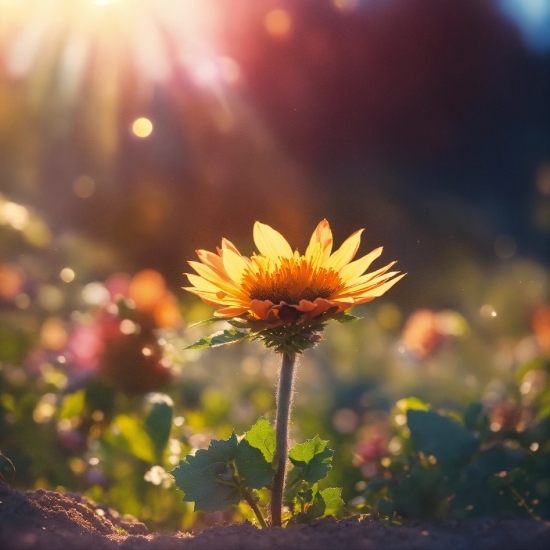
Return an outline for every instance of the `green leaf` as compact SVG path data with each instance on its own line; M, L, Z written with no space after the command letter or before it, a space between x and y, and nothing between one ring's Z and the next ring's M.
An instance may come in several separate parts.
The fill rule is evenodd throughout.
M336 511L344 505L344 502L341 497L342 488L327 488L319 492L325 504L325 514L331 513Z
M259 489L268 485L272 480L274 473L271 463L265 460L264 456L260 450L251 446L247 439L242 439L239 443L235 461L238 473L243 480L246 486L255 489Z
M216 347L233 343L244 339L248 337L248 333L241 332L233 329L229 329L216 333L211 336L211 340L210 347Z
M307 509L305 518L305 522L313 521L313 520L321 517L325 514L326 508L325 502L321 494L319 492L314 495L312 504Z
M195 349L202 349L210 347L211 339L210 337L204 337L202 338L196 342L184 348L184 350Z
M230 462L234 460L237 452L238 441L234 431L228 440L211 440L208 449L203 452L208 452L211 456L216 458L216 460L221 461ZM198 455L201 451L197 451Z
M184 348L185 350L190 349L201 349L209 347L216 347L240 341L249 336L249 334L232 329L219 331L207 337L202 338L193 344Z
M352 315L348 313L341 313L343 314L336 318L337 321L341 323L348 323L357 321L363 318Z
M194 456L187 455L172 472L177 486L184 492L183 502L195 502L195 511L201 510L209 512L220 511L228 506L240 503L240 494L239 489L234 480L234 468L231 462L236 457L238 444L234 432L228 440L212 440L208 449L198 450Z
M168 441L171 429L173 413L173 404L172 399L168 396L160 393L156 393L149 396L148 400L151 405L150 410L146 418L145 425L146 431L153 442L158 456L161 455Z
M418 398L414 397L409 397L399 400L396 404L396 408L401 412L405 413L409 410L421 410L425 411L429 410L428 405Z
M144 461L154 464L156 461L155 450L152 442L148 435L138 420L128 415L120 415L115 418L111 424L110 429L105 432L105 440L112 445L125 451Z
M407 413L407 421L411 434L411 438L416 449L428 456L433 455L438 461L459 462L468 460L477 450L480 444L479 439L472 431L468 430L449 418L432 411L426 411L410 409Z
M394 510L394 506L391 500L385 497L382 497L376 501L375 507L378 513L384 516L389 517L393 516Z
M475 430L478 423L478 420L483 412L483 404L479 402L474 402L469 404L464 414L464 421L465 427L471 430Z
M251 429L246 433L245 438L251 446L261 451L266 461L271 464L274 458L276 446L276 434L274 428L266 418L260 417Z
M307 508L306 513L301 513L297 514L295 523L308 523L327 514L334 512L345 504L341 498L341 488L328 488L314 494L311 505Z
M325 477L332 468L331 460L334 452L327 447L329 441L322 441L317 434L313 439L307 440L305 443L296 445L289 453L290 460L295 467L295 471L294 475L299 479L305 480L309 483L315 483Z
M512 449L498 444L479 454L477 461L473 464L469 464L464 470L469 476L479 482L491 474L497 474L503 472L509 472L513 470L520 464L523 454L519 449Z
M85 404L85 390L80 390L70 394L66 395L63 400L59 413L59 419L70 419L76 416L81 413L84 408Z
M212 317L192 324L188 326L188 330L199 326L211 324L217 321L227 320L219 317Z

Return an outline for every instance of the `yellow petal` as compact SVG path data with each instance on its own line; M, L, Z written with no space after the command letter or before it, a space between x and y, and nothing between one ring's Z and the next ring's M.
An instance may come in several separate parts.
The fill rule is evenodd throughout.
M241 288L227 275L225 271L219 272L210 267L200 263L199 262L189 261L189 265L194 268L202 278L213 284L223 290L240 297L245 298L246 296L241 290Z
M222 308L215 311L214 316L217 317L231 317L239 315L248 311L248 308L242 307L225 307L227 308Z
M222 250L229 249L230 249L234 252L240 256L241 255L237 248L236 247L232 242L225 238L223 238L222 241Z
M378 258L381 255L383 248L379 247L368 254L357 260L346 265L341 269L339 274L343 282L351 281L365 272L374 260Z
M356 284L345 287L336 293L334 297L349 296L353 296L364 293L366 291L368 291L382 284L393 277L399 273L398 271L394 271L383 274L371 280L369 280L361 284Z
M268 257L277 262L280 257L285 258L291 258L293 254L291 247L284 237L278 232L269 226L255 221L253 232L254 241L260 253Z
M225 290L197 275L193 274L186 274L190 282L197 290L208 293L208 294L212 300L219 299L218 303L228 304L231 302L240 304L247 299L244 295L240 296L232 292L228 288L228 291Z
M331 255L325 265L326 269L331 269L338 272L353 259L359 247L360 243L361 235L364 230L362 229L352 234L342 245L335 253Z
M207 292L197 289L193 287L181 287L185 290L200 297L205 303L216 306L225 305L225 300L223 301L217 298L215 294Z
M226 272L233 281L240 284L244 273L248 266L247 264L241 256L233 251L230 247L223 249L223 254L222 258L224 267Z
M218 270L212 267L199 262L193 261L188 261L188 264L202 277L206 279L215 284L222 283L230 284L234 285L233 281L229 277L225 271L226 270Z
M391 267L398 262L394 261L385 266L373 272L367 273L365 275L358 277L354 280L349 282L348 287L353 287L367 282L373 280L377 277L387 272Z
M223 263L220 256L211 252L204 250L195 250L199 258L204 264L215 268L223 271Z
M369 290L366 290L362 293L354 297L354 301L357 303L363 303L370 300L363 300L366 298L371 298L379 297L382 295L406 275L406 273L394 278L384 283L380 284Z
M317 226L312 235L308 246L305 253L305 257L309 260L313 258L316 246L319 245L322 253L321 255L323 263L329 258L332 250L333 240L332 233L328 222L325 218Z
M191 284L198 289L203 290L209 292L215 293L221 290L220 287L210 282L203 278L198 275L193 274L189 273L191 274L186 274Z

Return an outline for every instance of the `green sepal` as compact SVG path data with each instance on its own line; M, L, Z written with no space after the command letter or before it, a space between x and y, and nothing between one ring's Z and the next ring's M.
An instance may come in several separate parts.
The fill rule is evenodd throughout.
M324 478L332 468L332 457L335 452L327 447L329 441L322 441L317 434L313 439L308 440L304 443L296 445L289 453L289 458L294 466L292 478L296 479L300 479L310 483L315 483Z
M348 323L357 321L363 318L356 316L355 316L348 313L343 313L339 316L334 319L340 323Z

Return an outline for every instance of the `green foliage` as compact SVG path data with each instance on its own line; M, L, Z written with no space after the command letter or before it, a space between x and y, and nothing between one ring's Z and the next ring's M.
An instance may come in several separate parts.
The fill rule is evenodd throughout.
M252 447L260 450L268 464L273 462L276 446L276 435L275 430L266 418L260 417L254 425L246 434L246 439Z
M386 462L380 476L373 478L364 493L367 507L383 517L390 518L396 513L406 516L452 517L459 518L504 515L514 515L550 518L550 418L546 417L532 424L523 432L506 431L506 438L489 429L490 422L481 404L474 403L467 407L462 418L464 426L449 416L429 409L426 404L410 398L398 402L397 413L406 411L407 431L395 426L396 437L401 438L403 453Z
M332 468L332 461L333 451L327 447L329 441L322 441L317 434L313 439L297 445L289 452L289 459L293 466L289 473L285 495L285 502L293 512L293 517L288 524L307 523L313 520L335 512L343 506L340 488L329 488L319 491L318 482L325 478Z
M207 450L198 450L194 456L189 455L184 458L172 473L178 486L184 493L183 501L195 503L195 510L213 511L224 510L227 506L238 503L249 494L249 489L259 489L268 485L273 477L273 469L260 450L252 446L245 437L238 441L236 436L234 432L228 440L212 440Z
M308 523L316 519L320 518L336 511L345 504L341 498L341 488L328 488L318 492L316 485L314 488L300 494L301 502L305 504L304 511L299 512L291 519L291 524L295 524Z
M269 489L274 475L272 464L275 451L275 430L265 418L261 417L247 433L239 441L234 432L228 440L212 440L207 450L198 450L194 456L187 455L172 472L177 487L184 492L183 502L195 502L194 511L220 511L243 500L249 502L254 501L253 490ZM327 448L327 442L317 437L295 446L290 453L290 457L293 467L289 475L287 498L294 513L288 524L304 523L333 512L342 507L341 489L330 488L319 491L317 483L330 471L333 451ZM254 510L258 516L260 510Z
M305 443L296 445L289 453L289 458L294 466L293 477L311 484L318 482L326 476L332 467L332 457L334 452L327 447L329 441L322 441L318 435L314 438L306 441Z
M152 464L156 463L156 457L154 445L141 423L137 418L129 415L119 415L113 419L109 430L104 434L105 441L115 447L133 455L137 458Z
M342 489L340 488L326 488L319 493L322 498L324 502L325 508L323 512L323 515L336 512L344 505L341 495Z
M449 418L432 411L426 411L411 409L407 411L407 423L411 433L411 438L416 449L428 456L434 456L438 461L461 462L467 460L475 453L479 445L479 439L475 434Z
M150 408L145 421L145 429L152 441L156 451L157 457L160 457L169 439L171 429L173 413L173 402L168 396L161 394L152 394L148 399L148 403Z
M85 399L86 395L84 390L79 390L71 394L66 395L63 399L58 415L60 420L71 419L78 415L83 411L85 404Z
M239 442L235 463L238 472L241 477L244 484L248 487L254 489L259 489L266 486L271 482L274 472L270 461L266 461L261 451L251 445L247 439L244 439Z
M184 502L195 502L195 510L203 510L209 512L225 509L229 505L238 504L240 500L240 491L235 479L235 469L232 463L237 455L238 442L234 432L228 440L217 440L211 441L209 448L205 450L198 450L194 456L190 455L186 456L172 472L177 486L184 492Z

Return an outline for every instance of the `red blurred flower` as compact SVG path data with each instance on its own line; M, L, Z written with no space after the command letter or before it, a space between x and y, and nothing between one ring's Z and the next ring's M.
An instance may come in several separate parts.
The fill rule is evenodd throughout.
M443 335L438 327L437 318L437 314L433 311L425 309L426 310L420 310L411 315L408 319L403 330L402 341L408 351L418 359L428 356L443 340Z
M509 399L505 399L496 403L489 408L488 413L491 431L496 432L523 432L531 419L531 414L528 409Z
M546 355L550 355L550 305L546 304L536 309L531 320L532 328L542 353Z
M366 478L373 477L379 473L381 465L380 460L388 454L388 437L380 430L375 429L368 438L357 443L354 450L353 464L361 469L362 475Z

